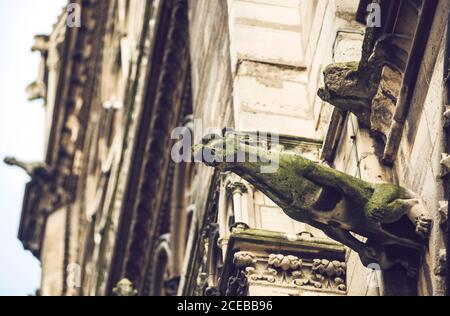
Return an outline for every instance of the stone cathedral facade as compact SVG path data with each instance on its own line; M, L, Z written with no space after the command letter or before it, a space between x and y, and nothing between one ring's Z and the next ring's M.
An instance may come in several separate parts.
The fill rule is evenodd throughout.
M27 88L31 100L44 99L46 110L46 155L40 163L26 163L10 158L5 162L23 168L31 177L25 192L18 239L40 260L42 267L41 295L168 295L289 296L416 295L446 295L449 179L450 168L448 128L450 124L449 60L450 56L449 1L409 0L401 1L373 0L76 0L61 13L51 35L37 35L33 50L42 56L38 79ZM172 154L180 150L175 131L192 145L200 143L210 131L252 148L259 132L276 135L277 144L265 145L268 153L281 152L280 169L265 177L253 171L252 165L208 164L192 161L190 153L184 153L186 160L175 161ZM67 23L78 18L79 26Z

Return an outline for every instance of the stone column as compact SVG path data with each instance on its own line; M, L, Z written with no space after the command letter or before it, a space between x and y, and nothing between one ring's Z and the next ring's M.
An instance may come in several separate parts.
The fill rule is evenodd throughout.
M239 182L235 182L229 184L227 188L229 195L233 202L234 215L236 223L244 223L249 225L249 219L247 209L247 204L248 206L246 195L247 191L247 187L243 183Z

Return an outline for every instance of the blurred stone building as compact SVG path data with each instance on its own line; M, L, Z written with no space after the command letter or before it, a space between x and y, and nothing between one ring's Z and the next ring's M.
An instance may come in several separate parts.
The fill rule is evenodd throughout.
M79 0L63 11L50 35L38 35L33 50L43 56L38 79L27 88L31 99L43 98L46 106L46 156L41 164L28 164L13 160L8 162L22 167L32 178L26 187L18 238L42 263L41 295L343 295L442 295L446 294L447 180L450 164L446 159L450 144L445 132L449 122L448 65L449 48L448 23L449 1L418 0L392 1L324 0ZM375 262L365 268L357 252L332 239L318 229L290 218L268 197L237 175L191 162L176 162L171 158L178 142L172 131L182 126L183 136L197 143L207 132L228 127L240 132L267 131L277 133L282 147L366 181L397 183L419 194L432 216L433 224L429 238L423 242L423 253L417 253L417 273L409 276L399 264L384 270ZM331 63L330 78L325 78L326 89L317 93L324 84L323 70ZM366 87L354 83L355 75L368 78ZM347 71L351 61L357 66L352 73Z

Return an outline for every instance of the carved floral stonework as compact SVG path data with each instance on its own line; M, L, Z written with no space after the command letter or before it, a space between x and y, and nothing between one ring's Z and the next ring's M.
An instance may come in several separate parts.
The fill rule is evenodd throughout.
M246 267L250 266L256 263L256 260L255 255L249 252L239 252L235 254L233 262L238 268Z
M242 286L246 283L242 280L242 276L245 275L247 282L259 284L270 284L287 287L298 288L320 291L327 291L336 292L344 294L347 290L346 283L346 264L342 262L324 259L301 259L295 255L272 254L258 254L247 251L235 252L233 263L238 269L237 276L229 279L229 285L236 287L238 283Z

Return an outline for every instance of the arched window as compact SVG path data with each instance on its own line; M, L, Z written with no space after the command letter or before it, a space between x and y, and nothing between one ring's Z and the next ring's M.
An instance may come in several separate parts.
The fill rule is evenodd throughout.
M172 274L170 266L171 255L170 248L170 235L166 234L161 237L157 246L155 250L155 255L152 264L152 278L149 296L166 296L165 285L166 281L170 279Z

